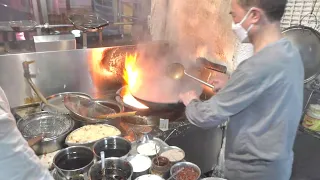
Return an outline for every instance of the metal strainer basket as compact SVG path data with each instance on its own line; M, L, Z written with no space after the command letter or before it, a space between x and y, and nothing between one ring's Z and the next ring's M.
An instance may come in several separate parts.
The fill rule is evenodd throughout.
M69 132L73 129L74 125L74 121L66 115L59 114L55 113L45 112L38 112L40 113L35 113L28 116L18 121L18 122L17 126L24 138L28 139L39 135L44 134L44 141L54 139Z
M31 114L23 118L18 121L17 126L24 138L28 140L32 138L43 134L45 138L31 147L36 153L38 155L50 153L58 150L64 148L64 142L66 137L74 128L75 124L72 118L68 115L56 113L48 112L40 112Z
M118 127L120 119L117 118L113 119L102 119L96 118L101 115L113 114L117 112L113 109L113 108L102 105L99 103L93 100L81 97L82 96L72 95L68 95L64 97L64 102L65 106L70 112L69 114L76 120L80 121L86 124L95 124L100 123L109 124Z

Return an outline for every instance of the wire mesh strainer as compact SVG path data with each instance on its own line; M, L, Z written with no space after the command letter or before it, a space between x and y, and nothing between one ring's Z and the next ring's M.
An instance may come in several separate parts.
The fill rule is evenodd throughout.
M74 124L73 120L69 118L65 115L55 113L45 112L38 112L40 113L35 113L28 116L20 120L19 119L18 125L17 123L18 128L23 136L24 137L28 139L39 135L44 134L44 140L46 140L53 139L62 135L68 132L73 128Z
M112 125L117 125L117 123L115 124L111 122L119 121L115 119L116 120L108 119L110 120L101 119L97 118L98 116L117 113L114 109L103 105L93 100L81 97L82 96L72 95L68 95L64 97L64 103L66 108L70 111L70 115L76 120L91 124L96 123L101 123L105 122Z

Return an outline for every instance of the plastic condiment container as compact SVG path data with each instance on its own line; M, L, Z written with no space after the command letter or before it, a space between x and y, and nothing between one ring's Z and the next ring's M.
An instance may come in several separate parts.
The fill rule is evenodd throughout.
M316 114L320 115L320 105L318 104L311 104L309 107L309 109L313 114L318 115Z
M320 114L313 113L315 112L314 109L310 108L305 115L304 118L302 125L306 128L314 131L320 131Z

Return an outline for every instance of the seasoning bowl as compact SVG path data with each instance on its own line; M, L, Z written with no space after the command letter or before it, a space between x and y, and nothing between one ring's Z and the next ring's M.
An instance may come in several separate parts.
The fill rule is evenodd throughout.
M155 174L161 176L163 178L167 178L169 176L169 172L171 165L171 164L168 158L160 156L159 156L152 158L152 165L150 169L150 173L153 174Z
M174 164L182 161L185 157L185 153L181 148L174 146L170 146L168 147L164 147L161 152L160 155L161 156L168 158L171 163Z
M144 175L149 174L149 172L152 162L151 164L151 159L147 156L142 155L138 154L137 155L129 156L127 159L131 164L133 168L132 180L133 179L135 179L140 176Z
M90 148L82 146L72 146L74 147L69 147L65 149L60 150L54 157L53 160L53 165L56 169L58 173L62 175L66 178L73 178L82 174L86 173L93 164L94 162L94 155Z
M197 171L197 176L193 179L189 179L191 180L195 180L199 179L200 175L201 175L201 171L199 167L196 165L190 162L180 162L172 166L170 170L170 174L172 175L182 168L192 168L196 173ZM183 169L182 172L179 173L173 178L178 180L177 177L178 177L180 173L183 173L184 171Z
M116 179L123 179L130 180L132 176L133 170L132 166L129 162L125 160L120 158L113 157L111 158L106 158L105 161L105 169L106 179L111 179L109 178ZM90 180L101 180L102 178L102 171L101 167L102 167L101 161L98 161L98 162L91 166L91 167L88 174L89 174L89 176Z
M149 156L151 158L155 157L156 155L160 153L161 149L161 146L156 142L152 140L148 141L146 143L142 143L138 144L137 148L137 152L142 155Z
M105 157L107 158L111 157L126 158L131 150L131 143L127 140L124 138L116 136L111 136L113 137L108 137L100 140L96 142L93 146L93 151L98 161L99 160L101 159L100 154L101 150L105 152Z
M157 175L149 174L145 175L144 175L137 178L134 180L165 180L163 178Z

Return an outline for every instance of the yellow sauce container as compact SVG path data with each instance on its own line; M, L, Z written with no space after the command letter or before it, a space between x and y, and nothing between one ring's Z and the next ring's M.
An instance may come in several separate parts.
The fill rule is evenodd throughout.
M308 111L305 115L304 118L302 125L306 128L314 131L320 131L320 114L316 114L309 110Z

